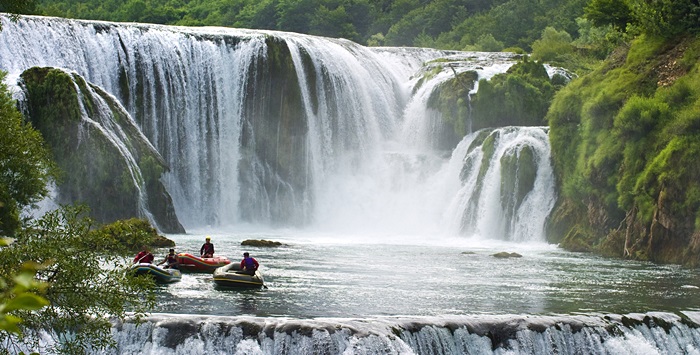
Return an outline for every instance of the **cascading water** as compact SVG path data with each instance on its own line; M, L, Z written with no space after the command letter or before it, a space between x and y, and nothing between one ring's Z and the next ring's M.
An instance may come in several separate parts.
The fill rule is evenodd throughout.
M496 316L407 319L395 318L364 320L341 320L281 321L273 319L240 319L230 320L225 317L185 318L175 322L171 319L154 317L146 325L139 327L126 323L119 326L116 336L120 346L108 354L140 354L145 349L151 353L174 353L259 354L514 354L696 354L700 349L700 340L693 329L698 325L698 313L691 312L680 317L676 315L660 313L614 316L500 317Z
M429 148L433 132L420 127L430 89L451 76L449 69L423 84L417 95L410 93L422 61L455 54L426 50L401 51L384 48L371 50L348 41L272 32L225 29L197 29L142 25L122 25L24 16L17 24L2 18L4 30L0 34L0 67L14 75L31 66L53 66L71 69L118 97L171 168L163 179L181 221L188 228L246 222L276 225L309 225L328 230L361 228L363 232L394 233L419 232L448 233L461 228L444 224L448 206L461 187L456 177L449 167L449 153ZM507 56L470 59L472 69L487 77L513 64ZM480 208L489 211L488 203L499 203L488 196L481 201ZM540 184L552 183L547 176L538 178ZM41 51L27 43L41 43ZM287 51L292 65L284 62Z
M616 315L554 316L550 314L601 309L621 297L610 312L633 312L637 305L627 301L661 280L672 280L666 289L645 296L654 309L675 311L695 302L694 273L665 270L643 273L644 265L590 267L587 258L552 255L550 249L528 255L530 263L496 260L475 244L465 251L465 237L445 247L428 239L435 235L476 235L486 239L517 241L526 250L544 239L543 226L555 199L546 127L506 127L469 132L455 147L439 147L439 113L428 107L430 96L439 85L468 70L485 79L513 65L512 55L450 52L402 48L366 48L347 41L276 32L210 28L190 28L68 20L27 16L15 23L0 15L0 69L8 71L11 85L26 68L48 66L73 70L120 102L171 169L163 178L181 221L189 228L249 223L271 226L297 226L330 232L331 237L349 234L370 236L369 242L328 245L297 240L290 246L270 251L257 250L272 287L263 293L220 293L205 276L183 277L181 284L159 290L161 313L147 318L145 324L117 323L113 332L119 354L204 353L276 354L316 353L467 354L613 353L698 353L700 316L691 311L680 316L668 313ZM244 235L218 235L217 251L234 255ZM380 246L389 235L418 235L423 243L416 247L408 243ZM195 249L200 236L174 235L179 248ZM127 157L129 143L117 129L107 133ZM594 291L599 303L582 304L580 294ZM135 186L139 184L139 167L127 158ZM107 108L101 126L110 126ZM522 312L548 315L512 316ZM358 319L316 317L354 316Z

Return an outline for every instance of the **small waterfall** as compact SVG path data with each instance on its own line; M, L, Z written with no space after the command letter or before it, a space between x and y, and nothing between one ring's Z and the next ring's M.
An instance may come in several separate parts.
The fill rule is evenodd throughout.
M155 315L139 326L129 322L116 325L114 334L118 344L116 348L103 354L160 354L164 353L211 354L344 354L515 354L696 354L700 349L698 314L687 312L681 315L666 313L594 316L456 316L439 318L381 318L366 320L332 319L298 320L218 317L199 316L195 317Z
M553 172L549 163L550 152L546 127L508 127L492 130L481 130L466 137L455 150L451 163L462 169L460 173L461 187L452 200L447 216L453 228L457 227L464 233L475 234L487 239L504 239L516 241L544 241L544 223L555 202L554 181Z
M426 107L432 90L459 72L474 71L483 79L504 71L515 62L511 54L446 52L424 49L390 48L367 48L348 41L288 33L218 28L197 28L71 20L24 15L16 24L0 15L0 69L10 72L11 79L31 66L50 66L73 70L120 101L170 168L163 178L181 223L188 228L250 223L274 226L301 226L333 231L391 234L462 233L509 240L541 240L543 222L553 199L547 149L546 129L521 128L495 129L492 138L481 142L498 141L497 153L481 161L477 171L476 158L460 157L461 149L471 156L484 149L458 147L454 152L436 148L438 113ZM511 181L502 174L516 176Z

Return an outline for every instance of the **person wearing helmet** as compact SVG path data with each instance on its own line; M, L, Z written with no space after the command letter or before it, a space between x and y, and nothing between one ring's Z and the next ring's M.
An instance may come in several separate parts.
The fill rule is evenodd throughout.
M211 239L208 235L205 240L205 242L202 246L200 250L200 254L202 258L212 258L215 251L214 250L214 246L211 242Z
M259 264L254 258L250 257L248 252L244 252L243 257L244 255L244 259L241 261L240 265L240 269L245 273L250 275L254 275L259 266Z

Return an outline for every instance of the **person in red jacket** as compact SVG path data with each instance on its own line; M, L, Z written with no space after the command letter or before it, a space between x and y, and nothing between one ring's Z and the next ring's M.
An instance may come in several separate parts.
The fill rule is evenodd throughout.
M135 257L133 261L133 263L153 263L154 259L153 255L149 250L148 246L144 245L141 250Z
M254 258L250 257L248 252L244 252L243 257L244 255L244 259L243 259L240 264L240 268L243 272L247 274L254 275L259 266L259 264Z

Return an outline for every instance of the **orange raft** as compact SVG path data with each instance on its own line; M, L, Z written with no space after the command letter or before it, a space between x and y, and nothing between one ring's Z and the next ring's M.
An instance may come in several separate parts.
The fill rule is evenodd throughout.
M183 272L189 272L193 273L197 272L206 273L211 273L218 268L229 264L230 260L226 257L219 256L215 256L211 258L201 258L188 253L180 253L177 255L178 265L179 269Z

